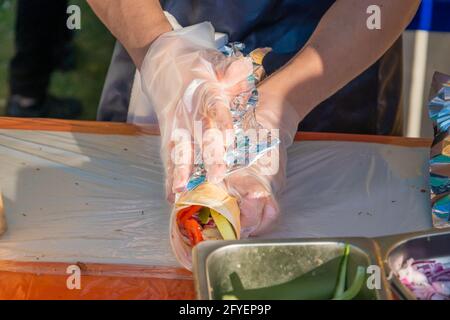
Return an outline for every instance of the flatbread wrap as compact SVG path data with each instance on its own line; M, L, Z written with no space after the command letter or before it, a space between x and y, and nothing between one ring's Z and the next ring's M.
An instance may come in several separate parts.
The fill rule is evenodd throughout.
M181 194L176 202L171 215L170 231L172 248L179 262L186 268L190 270L192 267L192 248L200 242L208 240L235 240L240 238L240 212L237 201L234 197L230 196L222 187L223 186L206 182L201 184L194 189Z

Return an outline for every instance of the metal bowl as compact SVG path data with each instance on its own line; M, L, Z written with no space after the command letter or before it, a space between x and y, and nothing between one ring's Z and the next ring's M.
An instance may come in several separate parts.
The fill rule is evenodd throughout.
M351 248L348 267L349 273L348 279L353 279L357 266L383 265L376 252L376 246L373 240L364 238L334 238L332 239L300 239L266 240L216 241L203 242L195 247L193 253L193 269L196 286L197 298L202 299L221 299L223 294L231 290L230 274L237 272L245 288L250 289L261 288L286 282L305 274L312 272L317 268L333 260L337 260L342 254L345 244L349 244ZM387 280L383 276L380 289L369 289L365 285L356 298L361 299L390 299L392 297ZM322 282L324 276L331 281L337 279L338 266L332 268L321 277Z
M416 300L416 296L405 286L403 285L395 274L402 266L406 260L413 258L416 260L435 260L448 259L450 256L450 229L435 229L427 231L405 234L394 236L377 238L376 241L380 249L380 253L383 258L385 267L386 274L393 286L393 290L401 299Z

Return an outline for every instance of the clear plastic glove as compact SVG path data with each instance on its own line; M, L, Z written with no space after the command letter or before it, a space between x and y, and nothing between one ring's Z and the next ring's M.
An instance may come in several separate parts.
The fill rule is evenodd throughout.
M293 142L301 118L291 105L290 106L284 98L272 92L269 85L263 84L258 88L259 94L259 102L255 112L256 119L260 125L266 129L278 129L280 142L279 147L263 155L258 161L248 168L236 172L225 179L228 192L238 198L241 215L241 236L246 237L259 235L269 230L275 223L279 216L280 210L276 199L285 186L286 180L287 149Z
M237 94L251 90L248 78L253 72L252 62L250 58L225 57L222 53L215 49L214 30L211 24L206 22L161 35L152 45L144 60L140 71L143 90L156 112L161 132L161 155L166 168L166 191L169 202L174 200L174 194L184 191L192 171L195 153L199 146L203 150L208 150L208 156L215 161L206 161L207 180L214 183L221 181L225 175L226 167L224 163L225 143L225 130L232 128L232 118L228 108L232 100ZM213 127L223 134L221 139L212 141L205 138L203 133Z

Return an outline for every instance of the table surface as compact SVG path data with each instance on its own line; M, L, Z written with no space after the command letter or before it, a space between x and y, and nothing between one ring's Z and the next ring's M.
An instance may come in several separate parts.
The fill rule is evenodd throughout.
M51 119L32 119L4 117L0 117L0 129L35 130L73 132L103 134L137 135L142 134L159 135L159 128L155 125L138 126L130 124L122 123L91 121L65 120ZM298 132L295 138L296 141L304 140L313 141L325 141L329 140L336 141L346 141L380 143L414 147L429 147L431 144L431 140L426 138L411 138L395 136L381 136L356 134L336 133Z
M82 290L68 290L66 286L66 269L68 265L64 263L34 262L0 261L0 282L8 284L0 286L0 299L191 299L195 298L194 287L191 273L183 269L166 267L130 266L102 264L78 264L83 274ZM102 134L135 135L158 135L159 131L157 125L139 126L121 123L47 119L32 119L10 118L0 118L0 129L25 130L37 130ZM296 141L343 141L364 142L397 145L411 147L430 147L431 139L423 139L399 137L328 133L319 133L301 132L296 135Z

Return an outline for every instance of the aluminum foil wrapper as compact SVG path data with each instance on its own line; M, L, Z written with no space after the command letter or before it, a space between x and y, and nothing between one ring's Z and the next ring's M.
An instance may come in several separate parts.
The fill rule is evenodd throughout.
M258 92L256 88L257 84L264 78L264 70L262 66L262 59L265 54L271 50L270 48L261 48L253 51L249 55L253 62L253 74L247 79L253 88L249 97L247 93L237 96L231 103L230 110L233 120L234 142L227 149L224 157L224 161L227 166L226 174L230 174L253 164L263 155L270 150L277 147L280 143L279 138L270 136L270 131L260 131L262 134L255 138L248 135L249 129L264 129L256 120L255 113L255 109L258 103ZM196 149L195 156L195 164L193 174L190 179L187 186L187 190L192 190L202 183L206 181L206 172L202 161L200 152ZM234 42L220 49L223 54L227 56L243 57L244 44L238 42Z
M430 154L430 178L432 211L433 225L438 228L450 227L450 134L450 75L435 73L430 92L430 101L428 106L429 116L433 122L434 130L434 138Z

